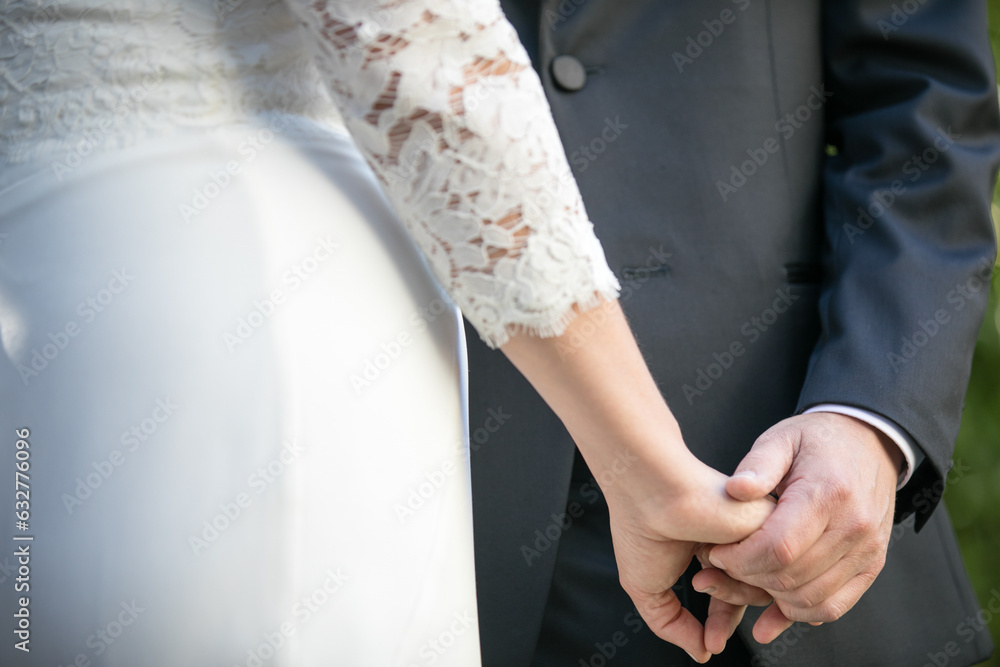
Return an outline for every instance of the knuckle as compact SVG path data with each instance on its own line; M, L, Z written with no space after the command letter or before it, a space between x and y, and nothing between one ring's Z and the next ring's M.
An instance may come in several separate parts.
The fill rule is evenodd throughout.
M771 547L771 555L774 561L782 568L786 567L794 562L798 556L797 547L789 538L785 537L774 542Z
M788 434L776 425L759 436L754 444L759 447L764 448L770 448L784 445L788 439Z
M873 517L866 513L862 513L853 517L848 523L848 528L853 535L863 536L867 536L876 532L879 528L879 524Z
M747 591L745 596L746 604L754 606L763 606L771 603L775 598L765 589L758 587L749 587L749 590Z
M830 481L827 487L827 492L830 505L835 509L840 508L849 503L852 499L853 494L849 484L844 480L839 478Z
M631 578L623 574L619 574L619 584L624 591L631 597L634 599L642 593L633 585Z
M785 592L792 591L797 588L796 582L793 576L784 571L773 574L769 577L766 588L778 592Z
M731 580L746 580L755 575L754 568L750 567L745 556L741 554L725 562L726 568L721 571L725 577Z
M886 560L886 552L880 549L873 554L870 570L864 572L863 576L867 584L870 585L885 566Z
M867 591L874 582L881 570L881 564L879 566L862 572L858 576L861 591ZM884 557L883 562L884 564Z
M816 607L823 599L821 595L811 591L802 589L793 591L784 596L786 601L792 606L804 611Z
M829 599L814 607L814 618L812 620L826 623L835 621L839 619L849 610L850 606L835 600Z
M796 622L805 621L809 620L809 610L798 607L786 600L776 597L775 602L781 612L788 620Z
M735 604L746 604L746 600L752 597L756 589L753 585L742 582L730 581L724 585L717 587L717 593L727 596L729 601Z

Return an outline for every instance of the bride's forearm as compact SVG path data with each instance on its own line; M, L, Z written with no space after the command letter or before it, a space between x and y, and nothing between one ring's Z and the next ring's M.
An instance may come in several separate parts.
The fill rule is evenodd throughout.
M624 474L625 463L639 461L644 468L652 467L662 472L674 470L678 481L682 480L684 467L696 461L683 443L679 427L649 372L618 302L606 302L577 316L560 336L547 338L525 335L513 336L501 349L561 419L606 493L628 492L623 486L635 483L635 474ZM670 492L659 484L659 492Z

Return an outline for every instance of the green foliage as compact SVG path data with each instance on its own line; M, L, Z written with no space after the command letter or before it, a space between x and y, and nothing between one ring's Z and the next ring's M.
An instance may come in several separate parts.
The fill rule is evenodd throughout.
M966 472L954 475L944 494L948 512L956 530L965 563L973 582L980 604L985 606L1000 590L1000 507L1000 426L1000 326L999 271L995 268L990 304L977 343L963 417L954 458L956 470ZM987 614L992 617L990 628L995 644L1000 648L1000 614ZM1000 655L995 654L987 665L1000 666ZM995 203L994 208L995 225L1000 213Z
M977 341L971 378L954 460L969 470L947 487L944 495L949 515L957 532L963 556L981 605L987 604L1000 590L1000 497L1000 372L1000 270L995 266L990 303ZM989 14L989 32L995 58L1000 65L1000 0L988 0ZM990 630L995 644L1000 648L1000 614L991 614ZM994 192L993 219L1000 235L1000 188ZM985 665L1000 666L999 651Z

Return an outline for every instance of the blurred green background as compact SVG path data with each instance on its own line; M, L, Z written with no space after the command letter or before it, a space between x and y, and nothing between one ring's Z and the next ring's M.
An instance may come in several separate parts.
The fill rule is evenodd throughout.
M994 269L993 287L990 302L976 346L971 379L954 459L970 470L947 487L944 496L949 514L957 532L963 555L981 605L985 606L993 596L1000 596L1000 473L1000 294L1000 265ZM996 61L1000 67L1000 0L988 0L990 37ZM1000 667L1000 614L993 614L990 629L994 642L998 647L990 661L981 664ZM994 191L993 220L1000 237L1000 186Z

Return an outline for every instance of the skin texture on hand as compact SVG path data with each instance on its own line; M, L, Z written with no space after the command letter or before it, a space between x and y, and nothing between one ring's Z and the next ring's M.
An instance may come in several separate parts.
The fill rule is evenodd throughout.
M741 543L711 548L709 559L716 569L706 569L694 576L694 587L730 604L762 604L769 594L774 600L754 625L754 639L768 644L795 621L818 623L834 621L850 610L872 583L884 565L893 520L896 484L903 457L896 446L879 430L851 417L830 413L814 413L787 418L761 435L725 486L729 494L740 501L761 498L774 491L779 497L776 508L760 529ZM717 631L706 637L714 647Z
M621 582L647 624L660 637L683 648L701 663L710 657L701 623L680 604L671 588L688 567L694 554L705 553L704 543L730 543L742 539L762 526L775 505L764 493L749 502L739 502L726 492L727 477L698 461L685 446L679 428L647 368L617 301L605 303L575 318L560 337L542 338L522 334L513 336L501 349L563 422L601 486L608 503L612 535ZM714 602L717 633L728 627L723 643L735 628L719 620L737 618L743 614L742 602L733 605L723 600ZM623 468L622 461L633 462Z
M721 652L745 611L745 604L714 599L710 602L711 638L698 620L682 606L672 587L688 568L693 557L697 556L704 562L709 544L736 542L761 526L774 507L768 499L745 503L735 501L724 491L727 477L692 458L682 464L682 477L661 479L661 484L673 492L644 499L640 495L623 502L619 494L608 494L612 537L622 587L629 594L647 625L659 637L683 648L698 662L706 662L712 653ZM709 646L709 641L719 648L713 651Z

